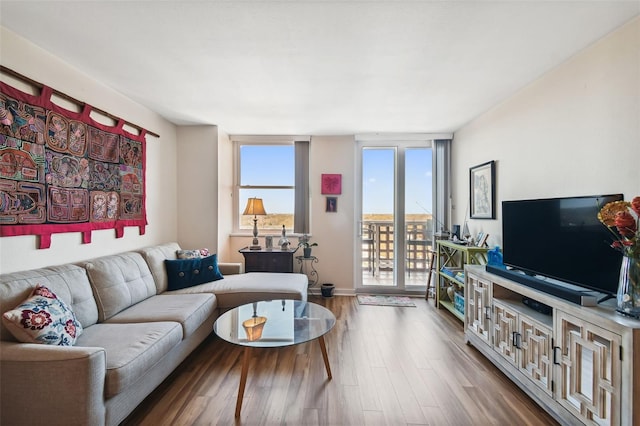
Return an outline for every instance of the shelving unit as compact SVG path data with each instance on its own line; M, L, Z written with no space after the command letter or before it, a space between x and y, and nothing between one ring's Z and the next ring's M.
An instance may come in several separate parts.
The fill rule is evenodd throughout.
M447 240L436 240L436 247L437 269L438 276L436 288L436 307L447 309L463 322L464 320L464 275L459 275L464 273L464 265L482 265L486 264L487 258L486 256L488 249L483 247L469 246L460 244ZM453 301L447 291L452 285L454 289ZM457 294L459 302L456 305L455 294Z

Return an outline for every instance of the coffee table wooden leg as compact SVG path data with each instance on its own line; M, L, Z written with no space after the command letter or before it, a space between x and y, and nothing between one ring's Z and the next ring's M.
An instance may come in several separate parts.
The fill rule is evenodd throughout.
M324 337L320 336L318 339L323 357L325 366L328 376L330 380L332 379L332 375L331 371L327 352Z
M240 381L238 394L237 399L235 415L236 418L239 418L240 416L242 406L243 398L246 382L250 357L249 351L251 347L245 347L244 350Z

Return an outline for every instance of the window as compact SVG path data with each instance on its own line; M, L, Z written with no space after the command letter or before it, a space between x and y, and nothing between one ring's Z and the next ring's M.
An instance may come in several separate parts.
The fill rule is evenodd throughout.
M263 142L255 136L252 140L236 140L236 165L235 200L234 210L236 218L234 228L235 232L245 232L253 228L253 216L244 216L243 214L248 198L262 198L266 215L258 217L258 227L263 230L281 230L283 224L290 233L294 228L294 218L308 218L308 202L296 202L296 198L303 200L308 199L308 141L295 142L291 141L275 141L271 140ZM307 160L303 161L306 154Z

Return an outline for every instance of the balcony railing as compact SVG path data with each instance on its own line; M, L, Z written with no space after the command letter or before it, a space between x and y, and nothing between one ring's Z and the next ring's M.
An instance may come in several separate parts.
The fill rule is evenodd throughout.
M362 263L363 271L374 277L386 272L392 271L395 263L395 233L393 221L364 221L362 235ZM415 221L406 222L405 229L405 271L410 279L412 274L421 273L422 276L429 268L430 257L429 253L433 250L432 233L432 220L425 221Z

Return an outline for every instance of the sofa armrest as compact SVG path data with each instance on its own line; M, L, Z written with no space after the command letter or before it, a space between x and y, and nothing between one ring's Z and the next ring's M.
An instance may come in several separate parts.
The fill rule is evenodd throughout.
M220 272L224 275L231 275L240 274L244 273L244 267L243 263L235 263L227 262L225 263L218 263L218 265Z
M37 344L29 344L0 341L0 424L31 424L100 425L105 424L105 409L104 392L106 368L106 354L104 349L95 347L68 347Z

